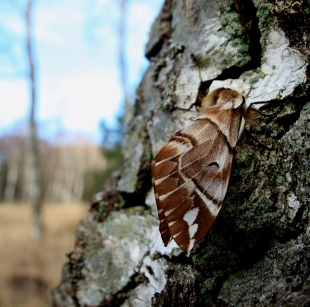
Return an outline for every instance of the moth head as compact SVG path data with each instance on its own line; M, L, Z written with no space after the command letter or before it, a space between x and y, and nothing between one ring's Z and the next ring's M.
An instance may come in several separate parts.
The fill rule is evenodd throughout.
M202 109L198 111L203 111L213 106L218 106L223 105L224 108L231 109L238 109L244 107L245 107L245 99L242 95L242 94L234 90L226 88L218 88L206 96L204 98L202 101L201 108Z

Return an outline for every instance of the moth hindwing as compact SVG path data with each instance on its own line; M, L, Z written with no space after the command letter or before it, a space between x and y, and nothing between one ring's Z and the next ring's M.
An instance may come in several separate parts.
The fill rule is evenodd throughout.
M207 95L203 100L199 116L188 126L177 132L165 143L152 162L152 170L153 182L160 224L159 228L165 247L173 238L183 251L189 252L206 234L214 222L221 208L226 195L230 177L234 150L247 120L247 108L244 97L238 92L230 89L220 88Z

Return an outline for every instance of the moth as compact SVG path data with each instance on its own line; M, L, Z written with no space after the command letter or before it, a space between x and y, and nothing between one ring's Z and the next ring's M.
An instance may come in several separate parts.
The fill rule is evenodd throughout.
M245 97L240 93L234 90L226 88L219 88L204 97L200 109L199 116L188 126L178 131L165 143L152 162L152 173L155 195L160 223L159 228L165 247L173 239L183 251L189 252L206 234L216 219L224 201L229 184L235 147L247 123L252 125L255 119L254 109L246 105Z

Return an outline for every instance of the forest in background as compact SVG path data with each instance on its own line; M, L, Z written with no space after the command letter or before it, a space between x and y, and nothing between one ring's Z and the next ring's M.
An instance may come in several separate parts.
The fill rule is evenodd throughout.
M44 197L45 202L53 203L58 202L74 202L84 200L89 201L91 195L101 190L105 180L112 171L120 165L122 159L119 147L106 148L102 146L100 148L86 139L82 138L73 144L58 144L50 143L45 140L39 140L40 156L40 163L43 175ZM28 180L27 175L27 167L24 154L25 139L22 135L7 135L0 138L0 155L1 159L0 178L0 202L28 202L31 186L27 185Z
M40 166L42 173L44 202L49 203L59 203L84 201L89 202L93 194L102 190L111 173L119 168L122 163L122 146L124 131L123 117L121 115L115 128L110 128L103 120L101 124L102 142L99 146L83 136L77 136L73 142L69 143L61 142L61 137L59 143L51 142L39 138ZM31 192L28 190L32 188L28 183L27 162L24 155L26 143L26 137L20 133L4 135L0 139L0 202L9 203L20 202L24 203L30 201Z

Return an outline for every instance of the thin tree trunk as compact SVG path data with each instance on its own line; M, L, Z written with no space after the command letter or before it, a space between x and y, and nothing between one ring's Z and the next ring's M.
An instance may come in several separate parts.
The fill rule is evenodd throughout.
M41 237L43 229L41 217L43 201L43 188L41 171L39 159L38 141L35 115L37 106L36 87L35 64L33 56L32 27L32 13L33 5L32 0L28 0L26 11L27 41L27 51L29 70L30 105L30 111L28 133L28 139L26 143L25 160L25 176L26 192L28 200L33 204L33 235L37 237Z
M17 152L13 153L8 162L8 170L6 183L4 191L4 201L10 203L10 202L14 202L15 198L15 195L17 184L19 172L19 166L20 166L19 162L19 157L17 153L15 153Z
M121 79L121 84L122 86L125 103L125 122L128 123L131 117L132 113L132 108L131 104L130 99L127 76L128 76L127 70L126 59L126 32L127 10L127 0L120 0L120 13L119 36L119 60Z

